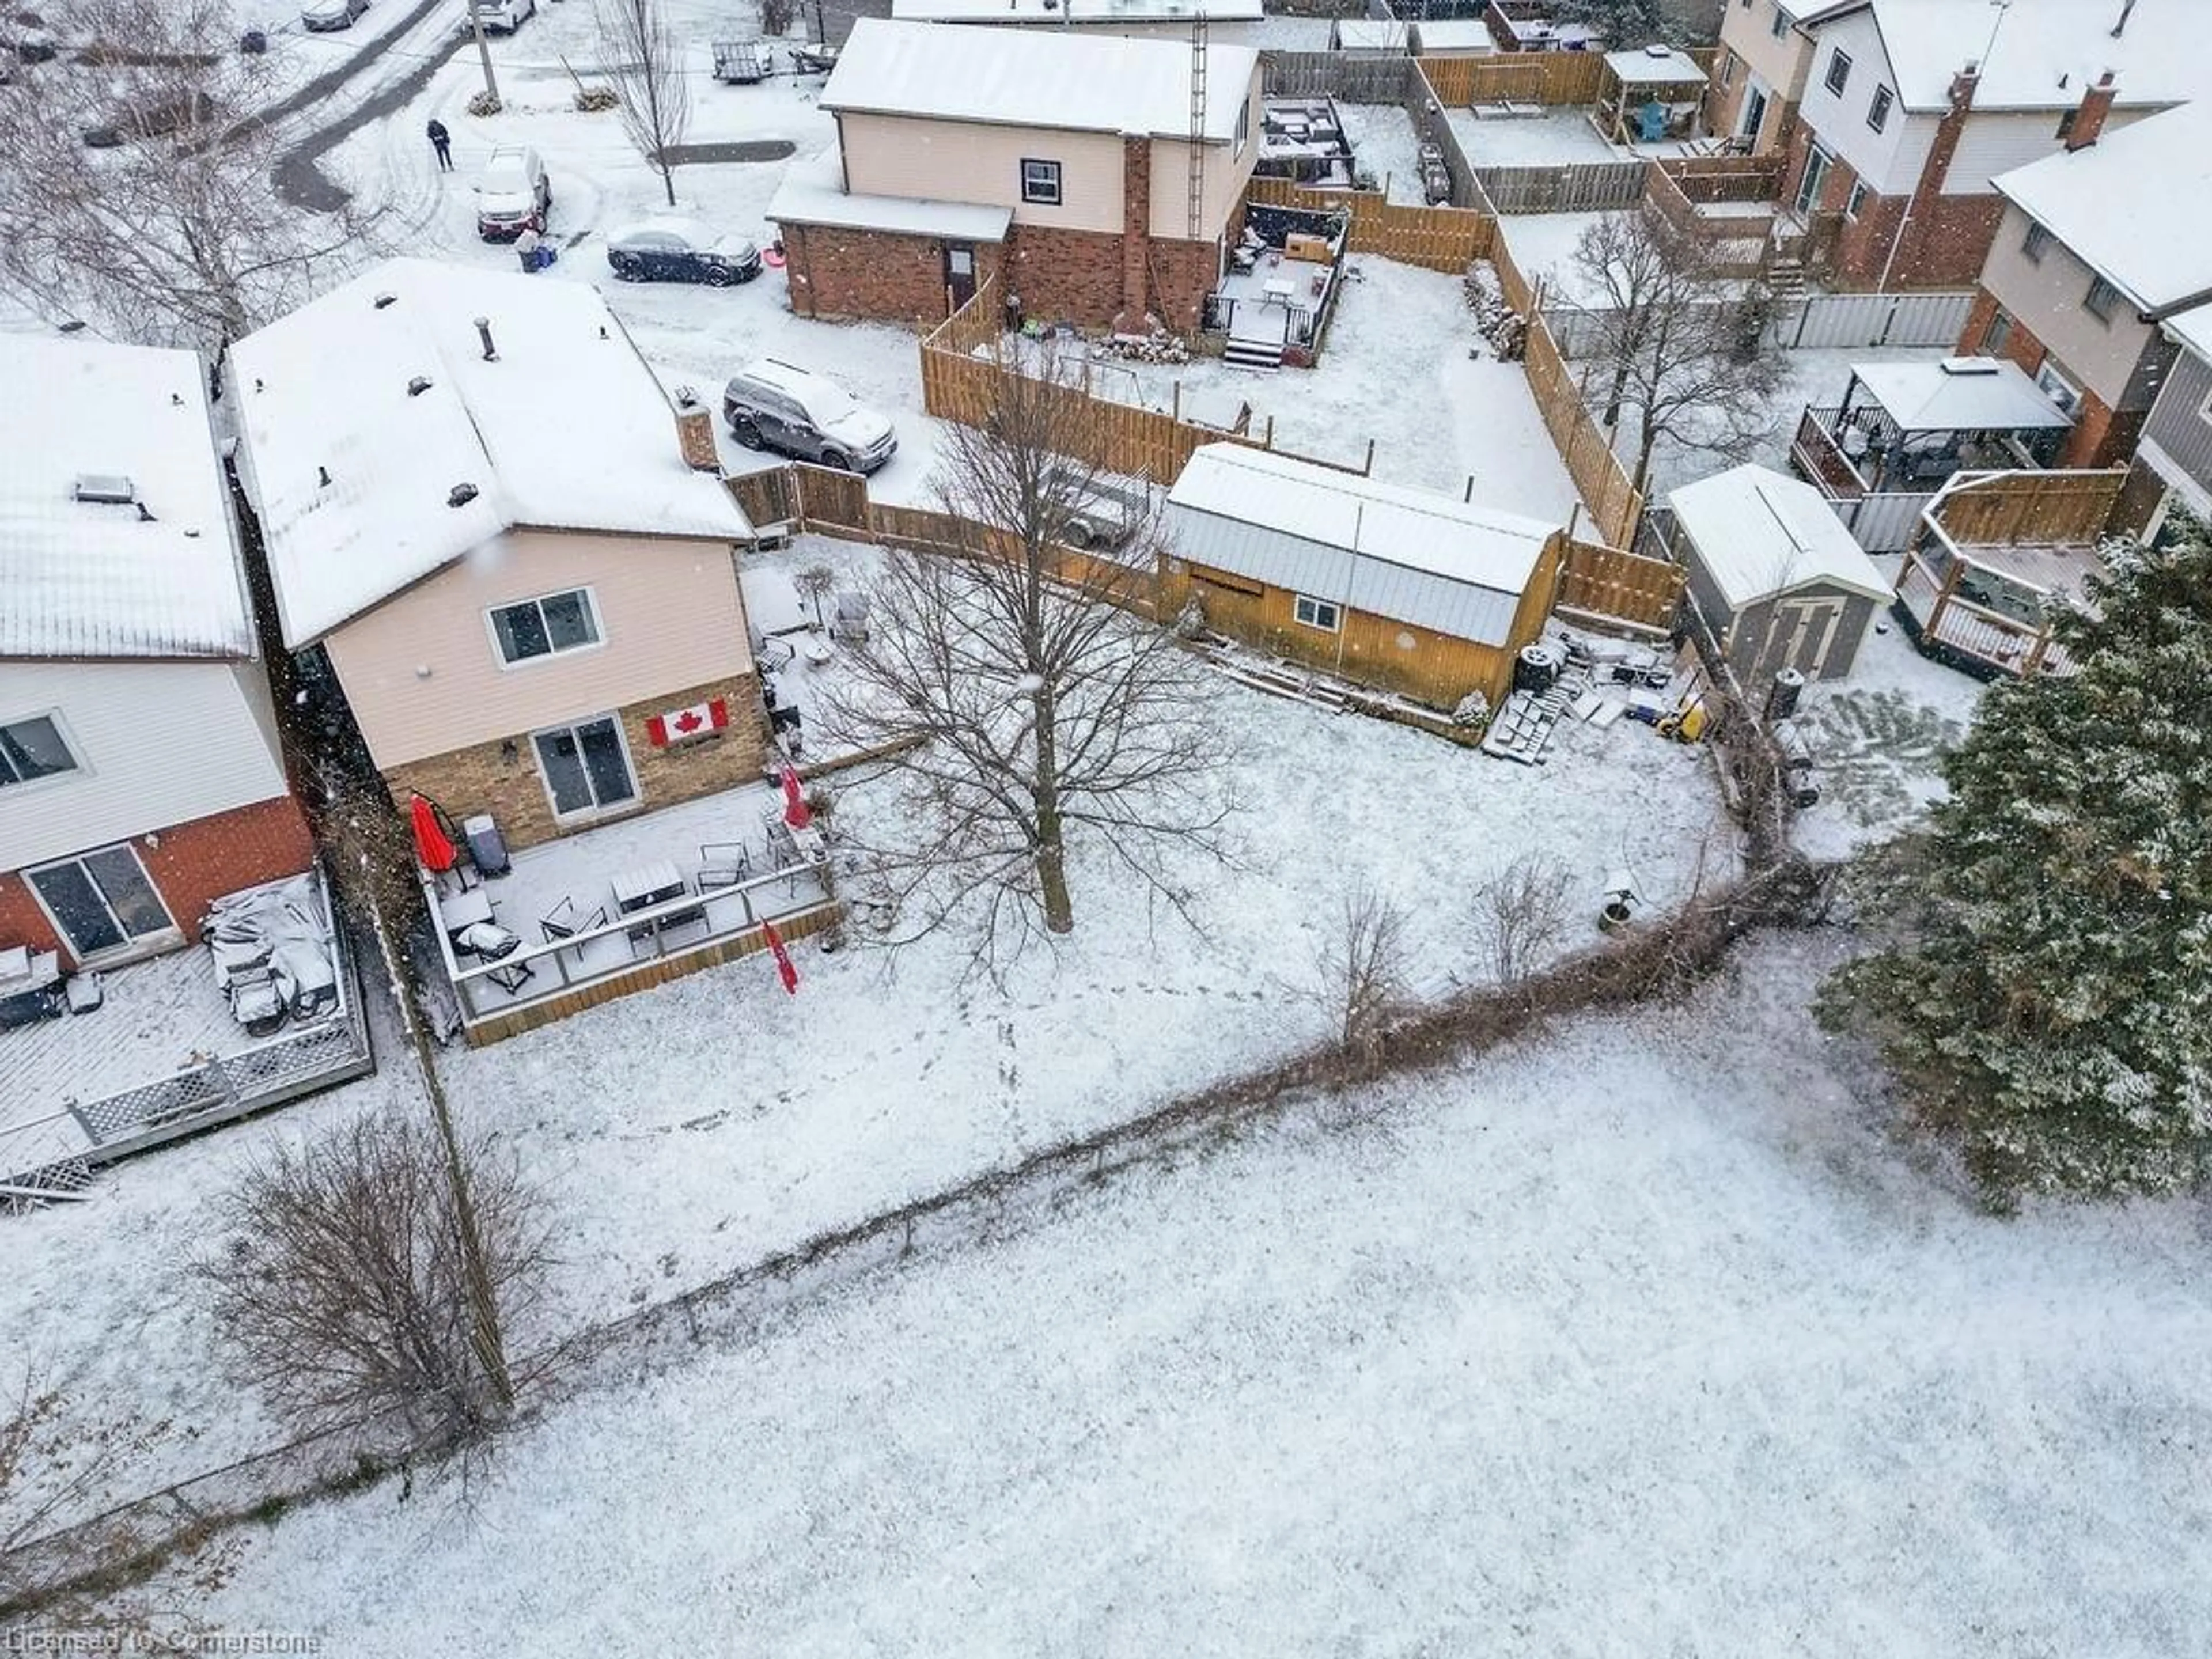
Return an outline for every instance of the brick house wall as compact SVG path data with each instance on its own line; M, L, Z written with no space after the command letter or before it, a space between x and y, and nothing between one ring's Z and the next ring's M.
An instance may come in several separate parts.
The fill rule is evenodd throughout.
M2080 388L2080 405L2074 426L2051 461L2053 468L2100 468L2124 464L2133 453L2147 416L2147 410L2120 411L2058 360L2054 365ZM1994 356L2013 362L2033 376L2052 356L2045 343L2018 316L2008 313L2008 327ZM1994 295L1982 288L1962 326L1956 349L1962 355L1985 355L1990 327L2002 307Z
M787 279L793 313L819 319L871 319L926 327L943 319L946 313L945 239L854 228L787 223L780 228L787 258ZM973 247L978 286L1000 270L1003 251L997 244L956 244Z
M187 943L198 943L202 918L210 901L224 894L306 871L313 860L313 845L303 811L295 799L287 795L167 828L130 842ZM78 965L74 951L52 926L21 873L0 874L0 945L27 945L36 950L58 950L70 969ZM80 851L98 851L98 843Z
M678 690L613 711L621 720L639 793L632 811L648 811L760 781L767 750L767 724L759 678L751 673ZM617 814L556 823L528 731L383 769L395 805L404 811L410 792L421 791L458 822L480 811L492 814L511 850L523 848L595 826ZM647 738L646 722L655 715L717 698L725 699L731 723L720 734L657 749ZM502 750L508 742L515 748L511 760Z

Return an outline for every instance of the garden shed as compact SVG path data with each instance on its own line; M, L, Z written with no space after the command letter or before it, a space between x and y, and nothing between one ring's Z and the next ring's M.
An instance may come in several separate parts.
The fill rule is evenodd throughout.
M1874 614L1893 598L1893 588L1816 489L1755 465L1745 465L1677 489L1666 497L1672 520L1666 532L1670 554L1686 567L1688 590L1737 673L1753 682L1788 667L1810 678L1840 678L1848 675Z
M1557 526L1443 496L1389 485L1364 476L1243 446L1216 443L1196 451L1169 495L1161 587L1166 611L1174 614L1195 597L1211 629L1262 649L1447 709L1476 690L1498 703L1509 690L1515 654L1538 636L1554 596L1564 538Z

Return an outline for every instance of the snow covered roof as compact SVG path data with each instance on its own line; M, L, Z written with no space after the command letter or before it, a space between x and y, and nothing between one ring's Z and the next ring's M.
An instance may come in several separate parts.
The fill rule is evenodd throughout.
M961 30L864 17L857 22L818 100L823 109L1049 129L1185 137L1190 131L1192 52L1177 41L1044 30ZM1207 48L1206 136L1213 142L1229 142L1258 64L1256 51L1216 44Z
M2059 410L2024 371L2010 361L1989 358L1954 358L1937 361L1852 364L1851 374L1903 432L2059 430L2073 425L2073 417Z
M1085 25L1129 22L1177 22L1204 16L1210 21L1259 21L1263 16L1263 0L892 0L891 17L902 21L989 23Z
M773 222L845 227L981 243L998 243L1005 240L1012 210L999 206L849 193L842 188L843 174L838 151L835 146L819 155L788 168L764 216Z
M2212 302L2174 313L2163 319L2164 331L2174 341L2208 363L2212 363Z
M1607 52L1605 61L1616 77L1626 84L1704 84L1708 76L1688 55L1670 47L1654 46L1636 50Z
M0 658L250 657L255 644L223 477L210 419L205 370L197 352L9 334L0 336Z
M231 351L233 387L287 644L301 646L451 563L493 537L516 526L738 539L751 528L719 479L683 463L668 398L599 294L585 283L405 258L388 261L240 342ZM478 319L489 332L496 356L487 358Z
M1212 443L1195 451L1168 496L1168 529L1176 548L1193 561L1292 591L1480 642L1500 645L1555 526L1239 445Z
M2094 143L2073 152L2061 150L1996 177L1996 188L2124 294L2136 310L2152 313L2212 297L2212 99L2166 111L2103 133Z
M1748 463L1678 488L1666 496L1683 534L1694 544L1697 559L1733 610L1813 582L1826 583L1886 603L1894 592L1819 491L1808 483Z
M1487 25L1479 19L1443 20L1421 21L1417 24L1420 51L1425 54L1453 52L1479 55L1496 51L1496 41Z
M2138 0L2118 38L2113 37L2123 0L2012 0L2000 11L1988 0L1849 0L1802 19L1808 30L1871 9L1897 83L1899 100L1910 110L1941 110L1948 106L1952 77L1970 62L1981 67L1973 106L1978 110L2072 108L2103 71L2116 74L2119 105L2158 106L2177 103L2212 88L2212 64L2204 49L2205 9L2202 0Z

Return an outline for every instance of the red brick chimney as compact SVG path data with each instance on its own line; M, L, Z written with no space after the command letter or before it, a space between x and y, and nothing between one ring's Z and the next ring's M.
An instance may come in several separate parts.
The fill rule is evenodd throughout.
M1116 331L1143 332L1149 307L1150 228L1150 164L1152 143L1147 135L1126 135L1124 138L1124 223L1121 255L1121 310L1114 321Z
M2095 144L2114 102L2117 90L2112 72L2106 70L2094 86L2086 92L2067 133L2065 146L2069 152L2077 151Z
M720 472L721 465L716 445L713 410L699 400L691 387L678 387L674 398L674 410L679 451L685 464L695 471Z

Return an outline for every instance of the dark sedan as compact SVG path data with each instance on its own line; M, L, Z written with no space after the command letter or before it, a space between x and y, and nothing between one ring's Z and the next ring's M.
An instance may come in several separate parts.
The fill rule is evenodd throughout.
M617 231L608 240L608 263L622 280L690 282L720 287L749 282L759 276L763 265L758 247L744 237L716 234L695 222L664 218Z

